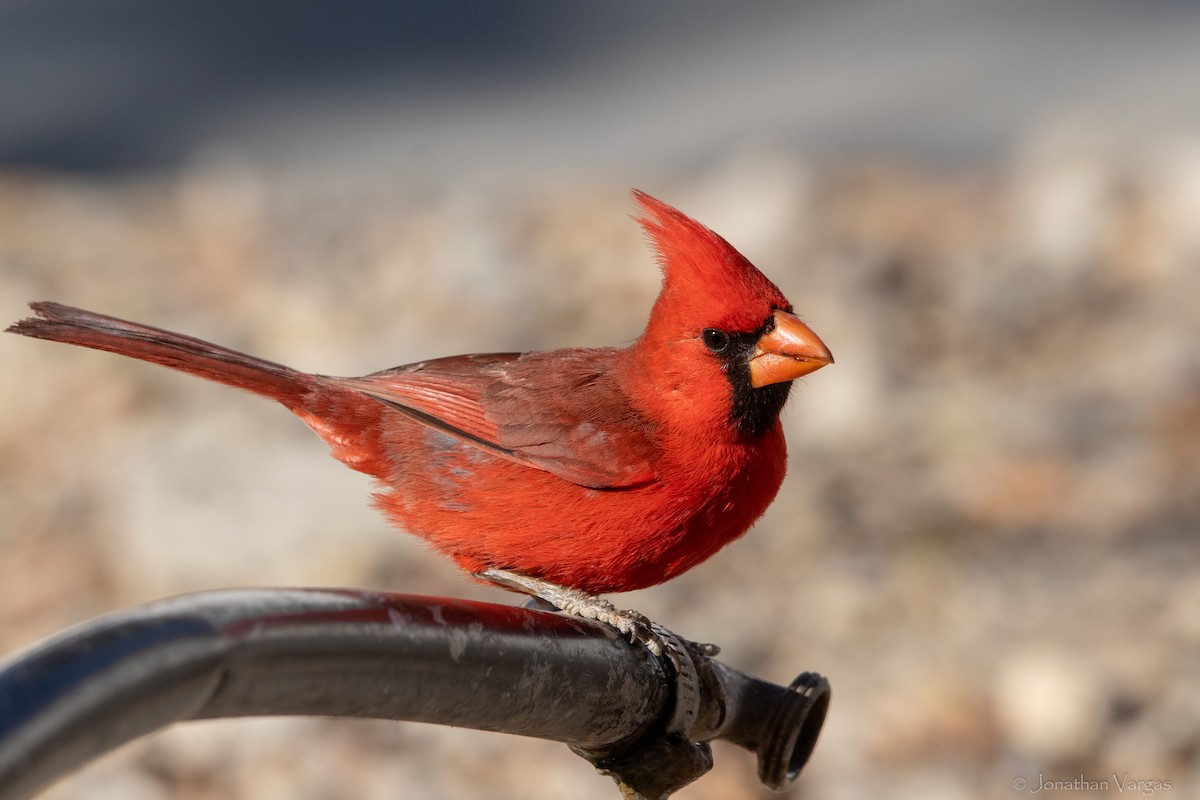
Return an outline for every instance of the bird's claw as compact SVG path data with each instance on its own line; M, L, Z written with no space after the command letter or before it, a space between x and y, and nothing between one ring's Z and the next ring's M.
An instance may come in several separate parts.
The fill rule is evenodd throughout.
M497 568L489 568L475 574L476 577L504 587L525 593L570 615L602 622L611 626L634 643L642 643L655 657L662 657L665 653L674 662L678 656L670 651L664 638L655 631L655 625L646 617L637 611L618 609L610 602L575 589L558 585L548 581Z
M600 620L609 624L628 637L631 644L642 643L655 657L661 657L667 649L664 640L654 629L653 624L648 618L636 611L615 609L609 604L612 609L611 615Z
M684 668L684 659L716 656L721 650L715 644L698 643L683 639L657 625L638 611L617 609L611 602L576 589L562 586L545 580L498 568L489 568L475 574L476 577L531 596L531 604L551 607L570 615L602 622L614 628L633 644L642 644L656 657L668 657L678 674Z
M555 603L560 611L570 615L599 621L609 625L628 638L631 644L641 643L656 657L663 655L666 649L665 643L660 635L655 632L653 624L646 616L634 610L618 609L609 601L572 590L565 590L571 593L571 597L564 597L562 604Z

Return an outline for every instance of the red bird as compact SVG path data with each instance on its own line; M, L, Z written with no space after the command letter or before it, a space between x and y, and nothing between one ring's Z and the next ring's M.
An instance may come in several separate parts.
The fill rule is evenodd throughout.
M638 220L656 248L665 279L643 334L629 347L457 356L398 367L354 379L305 373L194 338L50 302L31 304L38 317L17 322L10 332L130 355L275 399L296 414L329 445L335 458L380 482L374 502L393 522L431 543L475 577L537 596L572 614L601 619L659 649L639 614L619 611L591 595L653 586L692 568L744 533L773 500L785 475L786 451L780 416L793 380L833 362L829 350L794 314L782 292L724 239L668 205L638 191L633 194L647 216Z

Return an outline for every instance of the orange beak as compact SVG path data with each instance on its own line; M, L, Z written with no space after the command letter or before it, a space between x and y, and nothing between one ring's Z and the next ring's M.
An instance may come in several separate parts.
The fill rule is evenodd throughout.
M755 388L793 380L834 362L830 351L811 329L792 314L778 309L773 315L775 326L758 340L749 364L751 385Z

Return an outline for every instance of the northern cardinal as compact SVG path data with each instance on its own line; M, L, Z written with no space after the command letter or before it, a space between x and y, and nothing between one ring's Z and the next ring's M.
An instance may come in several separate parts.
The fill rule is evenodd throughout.
M641 615L618 610L592 595L654 586L698 564L744 533L772 502L785 475L786 451L780 416L793 380L833 362L828 348L796 315L780 290L723 238L661 201L634 191L644 216L638 219L657 251L665 279L643 334L629 347L457 356L397 367L354 379L305 373L190 337L50 302L32 303L36 315L8 328L14 333L106 350L163 365L275 399L297 415L328 444L337 460L378 480L377 506L396 524L423 538L477 578L540 597L565 611L606 621L654 646Z

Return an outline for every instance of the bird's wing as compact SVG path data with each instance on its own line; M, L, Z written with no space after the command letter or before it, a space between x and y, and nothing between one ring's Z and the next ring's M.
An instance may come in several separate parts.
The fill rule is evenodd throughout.
M594 488L625 488L649 483L656 478L652 424L632 409L614 377L616 349L583 349L519 354L468 355L432 360L352 379L332 379L337 384L363 392L411 418L489 452L550 473L577 484Z

